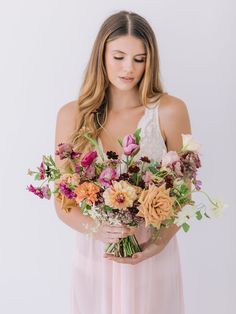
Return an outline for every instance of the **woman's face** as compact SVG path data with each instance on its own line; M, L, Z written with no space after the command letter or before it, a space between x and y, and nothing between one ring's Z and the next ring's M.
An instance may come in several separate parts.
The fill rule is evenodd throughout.
M145 49L143 42L139 39L133 36L125 35L107 43L105 53L105 65L109 81L112 85L121 90L129 90L135 87L142 77L145 69L146 54Z

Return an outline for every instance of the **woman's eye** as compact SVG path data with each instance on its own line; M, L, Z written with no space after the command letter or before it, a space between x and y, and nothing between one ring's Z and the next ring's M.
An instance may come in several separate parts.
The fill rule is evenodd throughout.
M139 60L141 59L137 60L139 59L135 59L135 62L137 62L141 63L145 61L144 59Z
M114 57L114 59L118 60L122 60L124 58L122 57Z

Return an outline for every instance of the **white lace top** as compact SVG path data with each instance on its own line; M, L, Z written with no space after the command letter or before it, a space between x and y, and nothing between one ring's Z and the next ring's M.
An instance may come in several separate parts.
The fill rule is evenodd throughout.
M148 158L156 161L160 161L162 157L163 153L167 152L167 148L166 146L160 130L159 119L159 115L158 111L159 103L152 105L147 108L145 106L145 111L136 128L141 128L140 137L141 137L140 142L140 149L135 158L136 160L143 156L147 156ZM106 157L100 137L98 137L98 143L100 147L104 154L104 157ZM123 153L121 158L125 160L125 156ZM121 166L125 166L124 162ZM99 158L100 160L100 155Z

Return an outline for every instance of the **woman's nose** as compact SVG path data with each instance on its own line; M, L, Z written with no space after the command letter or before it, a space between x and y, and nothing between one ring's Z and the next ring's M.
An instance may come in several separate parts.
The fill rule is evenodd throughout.
M124 66L124 70L127 72L133 72L134 68L133 61L129 59L127 59L126 61L125 59Z

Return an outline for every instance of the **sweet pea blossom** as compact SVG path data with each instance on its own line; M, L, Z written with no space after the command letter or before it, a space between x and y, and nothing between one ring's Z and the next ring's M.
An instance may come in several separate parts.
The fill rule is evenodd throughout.
M126 135L123 140L122 144L124 153L127 157L128 156L134 155L139 151L140 147L136 142L136 141L135 137L131 134L132 135Z
M228 207L228 204L223 203L221 200L213 199L212 201L214 204L212 208L211 209L214 217L216 218L220 216L224 213L224 209Z
M50 199L51 195L51 191L48 185L45 186L41 188L42 187L34 187L31 183L28 187L27 185L27 190L31 192L37 196L43 199L43 198Z
M198 153L201 147L201 145L194 140L191 134L180 134L182 135L182 139L183 143L182 151L188 151L186 150L196 152Z
M45 179L45 171L44 164L42 161L39 168L40 177L40 181L41 180Z
M110 187L112 183L112 179L113 180L115 179L117 174L115 169L113 168L107 168L103 170L100 175L98 179L98 180L102 185L106 187Z
M91 165L91 164L98 155L97 156L97 151L93 151L86 153L82 159L81 161L81 165L84 167L87 167Z

